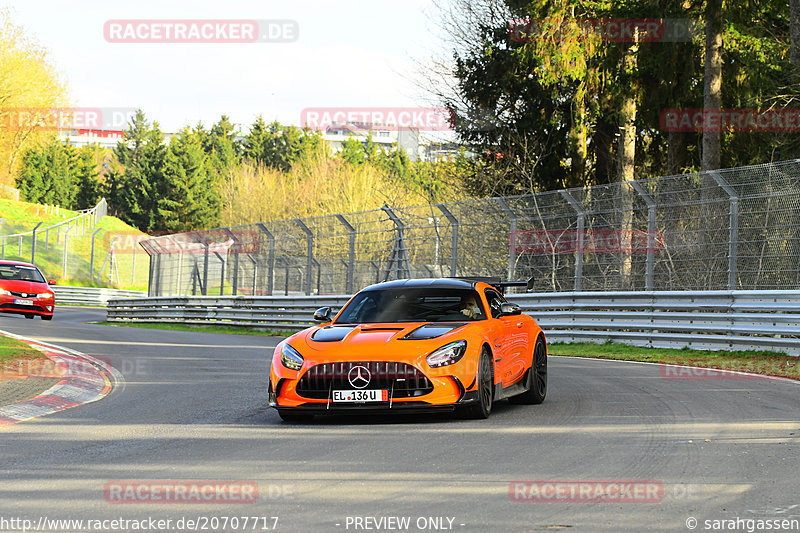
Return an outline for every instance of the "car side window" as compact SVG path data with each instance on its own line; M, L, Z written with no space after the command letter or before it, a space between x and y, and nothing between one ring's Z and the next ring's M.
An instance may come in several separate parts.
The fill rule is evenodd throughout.
M494 318L499 318L501 311L501 304L505 301L503 297L496 291L491 289L486 289L485 293L490 310L491 316Z

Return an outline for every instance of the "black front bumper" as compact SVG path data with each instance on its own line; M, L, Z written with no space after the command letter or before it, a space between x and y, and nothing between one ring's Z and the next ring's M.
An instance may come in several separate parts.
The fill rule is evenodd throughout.
M322 403L309 403L293 407L280 407L271 395L269 406L286 413L317 415L327 414L331 415L346 414L375 414L402 413L415 414L453 412L464 406L470 405L479 401L478 391L470 391L464 393L458 402L453 404L433 404L422 401L386 402L378 403L352 404L336 404L332 402Z

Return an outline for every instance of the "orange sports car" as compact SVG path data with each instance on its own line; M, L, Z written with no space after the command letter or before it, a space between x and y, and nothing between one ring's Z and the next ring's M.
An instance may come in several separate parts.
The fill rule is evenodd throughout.
M285 421L306 421L316 414L376 411L393 412L460 411L472 418L487 418L495 401L507 398L513 403L538 404L545 399L547 383L547 351L544 333L534 319L521 313L519 305L507 302L503 295L505 286L532 285L524 282L505 282L484 278L391 280L367 287L352 297L333 319L330 308L319 309L313 316L320 324L295 334L278 344L271 359L268 384L269 402Z

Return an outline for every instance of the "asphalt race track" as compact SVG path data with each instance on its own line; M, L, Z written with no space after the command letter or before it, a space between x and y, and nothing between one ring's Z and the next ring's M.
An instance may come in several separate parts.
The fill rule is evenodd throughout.
M577 532L620 531L707 531L718 520L741 520L739 531L747 531L747 520L800 520L798 470L800 452L800 383L763 379L671 379L660 366L592 360L550 358L548 399L540 406L497 405L490 420L470 421L441 416L331 417L303 425L284 424L266 404L266 360L278 338L176 332L83 324L104 319L104 310L61 307L52 323L12 316L0 316L0 329L109 359L125 378L106 399L0 429L0 531L20 531L8 519L29 519L34 526L55 519L173 520L170 527L148 531L272 531L277 516L277 532L407 531L522 532L561 529ZM218 495L213 503L171 502L152 487L187 480L257 484L257 498L245 503ZM123 503L109 492L127 480L151 481L150 491ZM587 501L574 487L624 496ZM87 531L87 527L51 527L47 531ZM244 526L243 517L265 517L254 530L252 520ZM625 492L655 488L654 494ZM185 521L201 518L195 529ZM107 531L134 530L132 526L113 528Z

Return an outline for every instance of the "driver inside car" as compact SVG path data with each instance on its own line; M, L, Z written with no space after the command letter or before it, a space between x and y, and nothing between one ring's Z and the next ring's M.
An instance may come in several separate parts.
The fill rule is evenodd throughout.
M460 313L468 318L472 320L480 319L482 315L480 308L477 303L474 297L470 296L462 298L461 307Z

